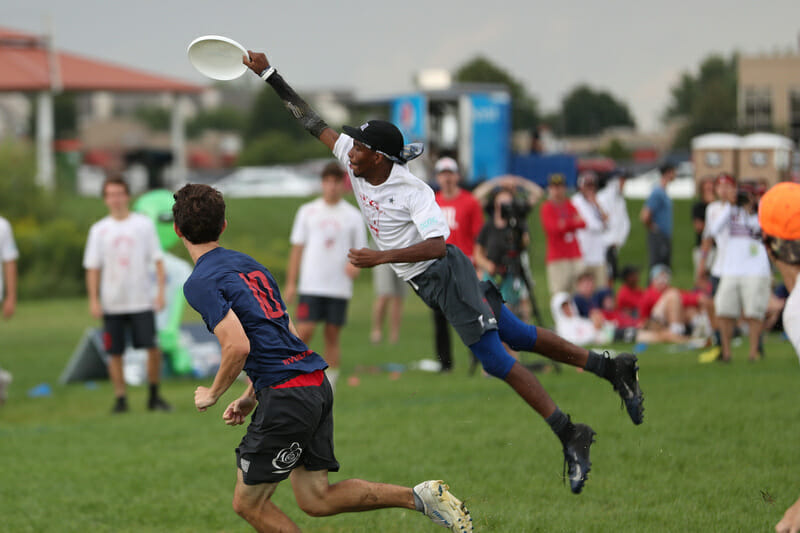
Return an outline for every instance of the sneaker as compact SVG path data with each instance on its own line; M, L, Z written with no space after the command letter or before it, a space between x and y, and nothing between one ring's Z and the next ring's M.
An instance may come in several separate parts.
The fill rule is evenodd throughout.
M126 413L129 409L126 398L117 398L113 407L112 408L111 413L114 414Z
M614 358L616 369L616 374L612 383L615 391L619 394L627 410L630 417L634 424L638 425L643 422L643 395L639 385L638 376L638 371L637 358L634 354L624 353Z
M149 400L148 405L148 410L152 411L156 411L171 412L173 407L169 404L159 396L157 396Z
M595 432L587 425L583 424L575 424L575 433L563 448L564 456L564 464L570 483L570 487L573 493L578 494L580 493L591 469L591 463L589 455L589 450L591 445L594 441Z
M413 491L422 502L424 507L423 512L435 523L447 528L456 533L473 531L472 519L468 510L462 502L449 492L449 487L440 480L430 480L419 484L413 488Z
M703 364L712 363L716 361L720 358L721 352L721 348L718 346L714 346L709 349L703 352L698 355L698 362Z

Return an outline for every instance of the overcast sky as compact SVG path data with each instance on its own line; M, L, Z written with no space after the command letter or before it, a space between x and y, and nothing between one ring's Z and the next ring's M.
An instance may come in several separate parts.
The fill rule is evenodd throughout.
M218 34L234 38L248 48L266 52L271 61L296 89L342 88L355 90L359 97L381 96L411 90L414 73L422 67L452 70L480 53L486 56L520 80L546 111L556 109L564 95L579 82L607 91L628 104L640 129L653 130L669 98L669 89L684 71L696 72L699 61L711 53L797 51L800 28L800 0L733 1L729 0L623 1L566 0L543 2L528 0L461 1L411 0L396 2L333 1L159 0L5 0L0 8L0 26L35 33L44 32L49 17L57 48L199 83L208 83L186 59L186 47L197 35Z

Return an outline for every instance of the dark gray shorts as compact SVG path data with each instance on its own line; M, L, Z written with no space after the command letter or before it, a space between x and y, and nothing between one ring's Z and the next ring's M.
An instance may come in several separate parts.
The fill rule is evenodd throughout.
M467 347L476 343L486 331L497 329L497 319L485 295L485 291L478 279L471 261L455 245L447 244L446 256L434 262L422 273L408 282L425 303L433 309L439 308Z

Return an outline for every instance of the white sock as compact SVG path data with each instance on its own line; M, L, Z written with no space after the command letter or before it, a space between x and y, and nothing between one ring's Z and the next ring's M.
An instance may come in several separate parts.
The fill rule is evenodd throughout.
M685 328L683 324L676 322L672 322L669 326L670 331L678 335L684 335L685 332Z

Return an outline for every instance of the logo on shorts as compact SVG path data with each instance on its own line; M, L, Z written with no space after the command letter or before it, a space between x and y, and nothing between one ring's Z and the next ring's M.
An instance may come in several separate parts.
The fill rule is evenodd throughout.
M241 470L245 473L247 473L249 469L250 463L250 461L242 458L241 460L240 458L240 464Z
M273 467L275 468L274 473L285 473L290 471L297 463L302 453L302 449L298 443L294 441L289 448L285 448L278 452L278 453L272 462Z

